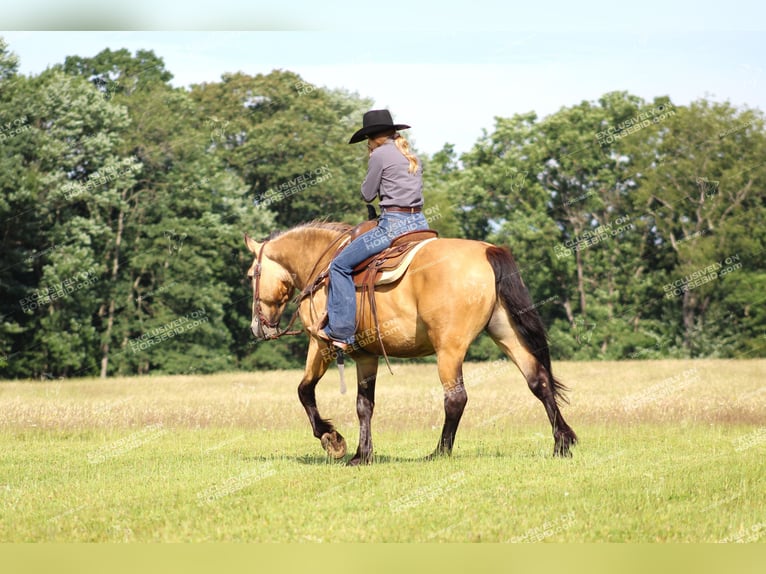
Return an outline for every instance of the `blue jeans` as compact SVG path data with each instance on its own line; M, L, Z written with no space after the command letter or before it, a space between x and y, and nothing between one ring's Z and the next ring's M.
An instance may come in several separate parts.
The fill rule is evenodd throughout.
M387 248L396 237L410 231L428 229L428 223L422 212L418 213L384 212L379 217L378 226L352 241L331 263L329 271L329 289L327 306L328 324L324 331L333 339L353 345L356 325L356 292L352 277L354 267L372 255L376 254Z

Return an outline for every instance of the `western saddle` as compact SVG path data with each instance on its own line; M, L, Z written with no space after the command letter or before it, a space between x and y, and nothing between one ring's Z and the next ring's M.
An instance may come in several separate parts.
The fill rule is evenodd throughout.
M356 288L363 290L370 289L379 282L384 272L392 271L401 265L410 261L404 261L415 246L426 240L438 238L438 231L430 230L418 230L405 233L395 238L390 246L379 253L371 256L360 263L355 267L352 273ZM360 235L376 227L368 224L376 222L364 222L352 230L351 241ZM363 228L361 232L357 232L358 228Z
M381 284L394 282L404 274L411 260L407 255L415 255L413 249L422 245L426 241L438 238L438 232L434 230L418 230L405 233L395 238L390 246L379 253L367 258L355 267L352 274L357 291L361 292L361 307L357 312L357 327L360 320L364 315L366 305L370 305L370 310L375 327L378 342L387 365L390 371L390 364L384 347L380 330L374 293L376 284ZM350 238L346 245L364 233L373 229L378 224L373 219L357 225L350 233Z

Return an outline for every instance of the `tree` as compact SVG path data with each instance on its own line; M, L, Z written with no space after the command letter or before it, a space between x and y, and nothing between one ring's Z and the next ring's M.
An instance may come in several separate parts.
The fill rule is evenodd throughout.
M61 377L161 372L170 373L298 367L304 358L306 336L254 345L250 333L252 291L245 274L253 256L241 245L244 231L258 238L317 217L356 223L366 216L358 192L368 164L365 147L346 144L372 102L352 93L315 87L288 70L259 75L225 74L219 82L175 89L163 60L150 51L105 50L91 58L74 56L36 76L18 76L18 60L0 39L0 377ZM616 91L539 118L534 112L496 119L494 128L458 159L451 143L430 157L422 153L427 220L442 234L510 245L560 358L636 358L674 356L763 357L766 300L765 245L766 132L762 111L702 100L676 107L664 96L649 101ZM482 338L468 358L489 359L498 356L495 347Z
M451 189L455 184L460 173L457 157L452 144L445 144L442 149L429 158L424 154L418 154L423 166L423 189L425 208L425 215L430 227L438 231L442 237L462 237L463 235L458 218L458 213L451 198L452 194Z
M192 96L201 106L209 128L212 147L228 166L241 175L249 189L249 197L258 207L274 213L278 227L288 228L303 222L320 218L358 223L366 214L361 203L360 186L366 171L366 159L364 146L350 147L347 143L353 128L361 122L362 113L370 106L370 102L346 93L315 88L292 72L274 71L267 75L249 76L241 73L224 75L220 83L193 86Z
M243 231L264 231L272 224L268 213L250 213L242 179L233 170L226 170L212 150L209 132L199 108L186 91L168 86L169 74L164 71L164 63L150 53L139 51L133 60L123 52L103 52L91 60L79 60L73 70L88 74L94 84L107 75L132 88L115 90L109 101L125 105L133 121L121 140L121 148L140 160L141 176L125 197L124 208L113 214L121 240L111 250L113 291L109 303L98 311L104 322L101 376L106 376L109 350L118 348L112 371L122 373L151 371L184 372L190 369L188 357L191 352L196 358L194 369L203 373L235 367L244 348L246 302L235 294L242 288L244 259L238 255ZM161 333L159 344L151 333Z
M682 293L682 316L676 322L674 302L664 297L668 284L704 266L733 260L746 253L755 261L763 246L763 234L745 232L763 212L762 157L764 131L760 115L748 110L739 115L728 106L696 101L688 108L675 107L664 97L650 102L619 92L604 95L597 103L584 102L540 120L533 113L497 119L494 133L486 134L471 151L461 158L465 167L451 188L465 236L510 244L561 356L577 358L635 356L643 351L662 349L661 353L701 355L752 352L758 336L749 330L754 322L752 306L736 309L735 296L727 294L726 281ZM749 326L744 349L728 325ZM718 186L728 179L728 190L719 194ZM707 311L714 321L703 321Z
M14 352L13 340L23 332L22 317L18 304L23 294L23 285L18 279L19 268L24 264L27 257L23 244L24 231L35 232L21 218L24 209L32 209L24 192L19 190L18 184L22 177L23 163L19 152L23 138L18 137L29 127L28 118L15 102L19 81L17 75L18 57L9 50L7 42L0 36L0 137L0 215L0 246L3 254L0 260L0 291L3 296L0 300L0 372L8 372L16 370L11 363ZM15 137L11 137L8 128L12 126ZM22 133L15 132L22 127ZM19 360L13 359L17 365Z
M464 231L470 237L509 244L536 301L536 308L550 326L555 345L562 356L591 356L607 348L610 330L604 326L615 316L615 264L625 250L635 250L636 239L626 240L619 231L619 241L605 242L623 225L628 189L624 164L617 155L599 145L595 137L601 125L619 121L619 116L631 113L640 102L626 95L617 95L596 105L585 102L539 121L534 113L518 115L508 119L497 118L494 133L485 136L464 158L465 178L456 189L455 197L462 206ZM595 241L604 243L598 248L589 248ZM610 250L609 263L601 251Z
M643 161L647 165L637 197L651 216L656 242L664 248L667 260L673 265L663 275L662 291L657 284L650 296L663 302L664 312L670 315L680 310L681 318L676 334L682 338L685 352L692 356L720 353L724 356L752 352L757 333L752 330L754 302L747 304L737 287L763 285L761 266L766 240L762 224L765 207L766 167L763 162L766 146L763 114L755 110L737 110L727 103L712 103L702 99L668 117L665 128L655 133ZM745 346L729 343L728 349L720 349L718 341L740 337ZM751 288L749 296L762 291ZM743 336L734 336L732 329Z
M11 288L21 307L24 328L15 333L22 338L16 343L18 359L23 363L27 358L37 365L36 373L53 372L65 375L90 368L93 348L98 338L92 319L97 303L105 293L103 249L114 239L106 215L119 200L120 189L130 185L132 171L114 152L115 139L128 122L125 110L111 104L86 82L50 69L37 78L21 82L14 96L14 106L25 114L30 129L16 135L8 145L15 148L12 157L16 167L15 190L8 194L11 215L4 240L27 257L10 261L17 283Z

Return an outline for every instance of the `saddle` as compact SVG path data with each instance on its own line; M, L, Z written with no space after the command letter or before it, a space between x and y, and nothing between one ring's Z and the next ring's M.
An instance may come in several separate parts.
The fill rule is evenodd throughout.
M378 342L387 365L391 372L389 360L382 339L379 323L374 293L376 285L392 283L400 278L405 272L418 250L428 242L437 238L439 233L434 230L419 230L405 233L395 238L390 246L379 253L364 260L355 267L352 274L357 291L361 291L361 304L357 314L357 331L360 319L364 316L365 306L369 304ZM366 227L361 233L352 234L352 238L372 229L375 225L369 225L370 222L365 222L357 228Z
M360 289L370 286L392 283L402 276L417 251L426 241L438 238L438 233L434 230L418 230L403 234L395 238L390 246L379 253L369 257L357 265L352 272L355 286Z
M392 283L400 278L405 272L418 250L430 241L439 237L435 230L418 230L403 234L395 238L390 246L379 253L368 258L356 266L352 273L355 286L361 293L361 307L357 314L357 331L361 317L365 314L365 304L369 303L377 339L390 372L391 368L382 340L374 295L375 285ZM377 220L367 220L348 231L346 237L339 243L333 243L330 247L336 248L332 258L336 256L353 240L377 226ZM329 265L322 273L318 274L312 283L306 287L296 299L300 301L310 296L328 280ZM328 249L320 260L330 251ZM364 339L370 342L369 338Z

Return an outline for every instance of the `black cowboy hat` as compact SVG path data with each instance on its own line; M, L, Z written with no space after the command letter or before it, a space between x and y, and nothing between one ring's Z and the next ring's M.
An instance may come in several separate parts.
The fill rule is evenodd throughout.
M365 113L363 117L363 127L353 134L348 144L358 143L362 141L368 136L388 130L401 130L410 128L411 126L404 124L394 124L389 110L384 109L382 110L371 110Z

